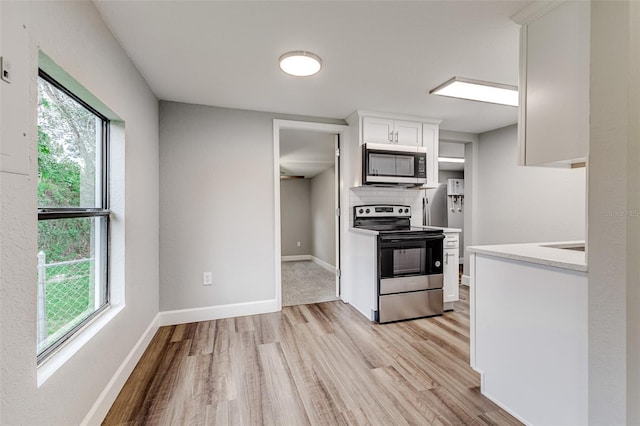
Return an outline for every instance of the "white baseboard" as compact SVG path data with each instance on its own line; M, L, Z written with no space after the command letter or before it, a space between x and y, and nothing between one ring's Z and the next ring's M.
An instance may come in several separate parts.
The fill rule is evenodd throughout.
M494 403L498 406L503 410L522 423L522 424L527 425L532 424L529 422L518 414L513 411L512 409L490 394L484 391L481 391L482 395ZM484 382L484 380L481 381Z
M294 261L298 261L311 260L313 256L309 255L293 255L291 256L282 256L281 259L282 262Z
M162 326L212 320L217 319L235 317L275 312L279 310L278 304L276 299L267 300L252 302L233 304L179 310L160 312L159 325Z
M468 275L462 275L462 279L461 281L462 285L469 286L470 284L470 276Z
M159 326L160 312L154 318L115 373L107 385L89 411L81 423L81 425L100 425L106 416L109 410L138 362L154 336Z
M163 326L241 316L273 312L279 311L276 299L271 300L198 308L161 312L156 315L115 373L81 423L84 426L101 424L133 370L150 343L158 328Z
M335 273L336 269L335 266L331 265L328 263L314 256L311 256L311 260L318 265L331 272Z

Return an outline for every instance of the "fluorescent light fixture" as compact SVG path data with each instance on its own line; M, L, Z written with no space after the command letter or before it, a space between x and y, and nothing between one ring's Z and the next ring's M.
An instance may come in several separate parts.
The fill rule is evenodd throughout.
M489 82L469 79L458 77L453 78L433 89L428 93L444 96L464 99L505 105L518 107L518 87L509 85Z
M305 51L293 51L284 54L279 58L280 68L286 73L295 76L310 76L315 74L321 70L321 58L317 55L311 52Z
M464 163L465 161L465 159L464 158L444 157L438 157L438 162L460 163Z

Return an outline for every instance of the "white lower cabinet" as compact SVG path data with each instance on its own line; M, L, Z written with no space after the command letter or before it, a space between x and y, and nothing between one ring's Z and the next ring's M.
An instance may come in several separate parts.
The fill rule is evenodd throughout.
M444 299L445 306L444 307L445 311L453 309L453 302L458 301L459 299L459 237L458 233L445 233L444 247L443 251Z

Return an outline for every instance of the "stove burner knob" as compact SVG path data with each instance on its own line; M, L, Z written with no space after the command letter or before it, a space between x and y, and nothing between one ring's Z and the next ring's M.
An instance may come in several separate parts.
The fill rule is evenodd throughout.
M365 211L362 209L363 208L359 209L359 213L361 214Z
M367 208L366 211L366 213L370 213L370 209Z
M406 213L410 212L409 211L409 209L407 208L403 211Z

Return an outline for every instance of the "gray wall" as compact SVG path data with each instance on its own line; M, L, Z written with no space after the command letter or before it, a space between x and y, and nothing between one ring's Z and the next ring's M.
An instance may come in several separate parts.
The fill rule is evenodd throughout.
M478 146L476 194L477 211L473 219L476 225L474 245L551 241L572 240L585 240L586 184L585 168L571 169L563 169L547 167L526 167L517 165L517 126L514 125L485 133L480 135Z
M273 146L273 118L343 124L341 120L314 118L168 102L162 101L160 108L160 310L165 311L259 301L275 299L274 171ZM205 270L213 272L213 286L202 286L202 274Z
M281 246L282 256L311 255L335 267L335 173L333 167L310 179L281 180ZM296 246L298 242L302 243L300 247Z
M1 2L0 7L2 34L2 55L9 54L14 79L11 84L1 83L1 148L13 153L10 163L24 168L17 172L0 172L0 346L0 424L80 424L112 380L117 393L121 377L115 374L158 313L158 101L102 20L92 2ZM107 310L101 319L118 312L38 388L36 376L44 369L53 368L53 359L37 368L35 356L36 329L37 233L37 136L35 118L38 47L127 124L125 130L118 124L111 139L117 139L111 150L113 201L111 281L118 298L124 303ZM112 392L104 394L104 404L109 404L116 395ZM79 343L77 338L64 351ZM100 323L98 319L88 329Z
M439 170L439 183L442 184L446 185L448 179L464 179L464 171L457 171Z
M167 102L160 103L160 236L160 309L164 311L271 299L275 297L274 276L274 208L272 118L271 114ZM205 270L213 272L213 286L202 286L202 274Z
M281 250L282 256L308 255L312 253L312 223L311 200L311 179L293 179L280 181L281 213ZM297 246L297 241L301 243L300 247Z
M336 266L335 213L335 168L332 167L311 179L311 211L312 233L313 238L311 255L333 266Z

